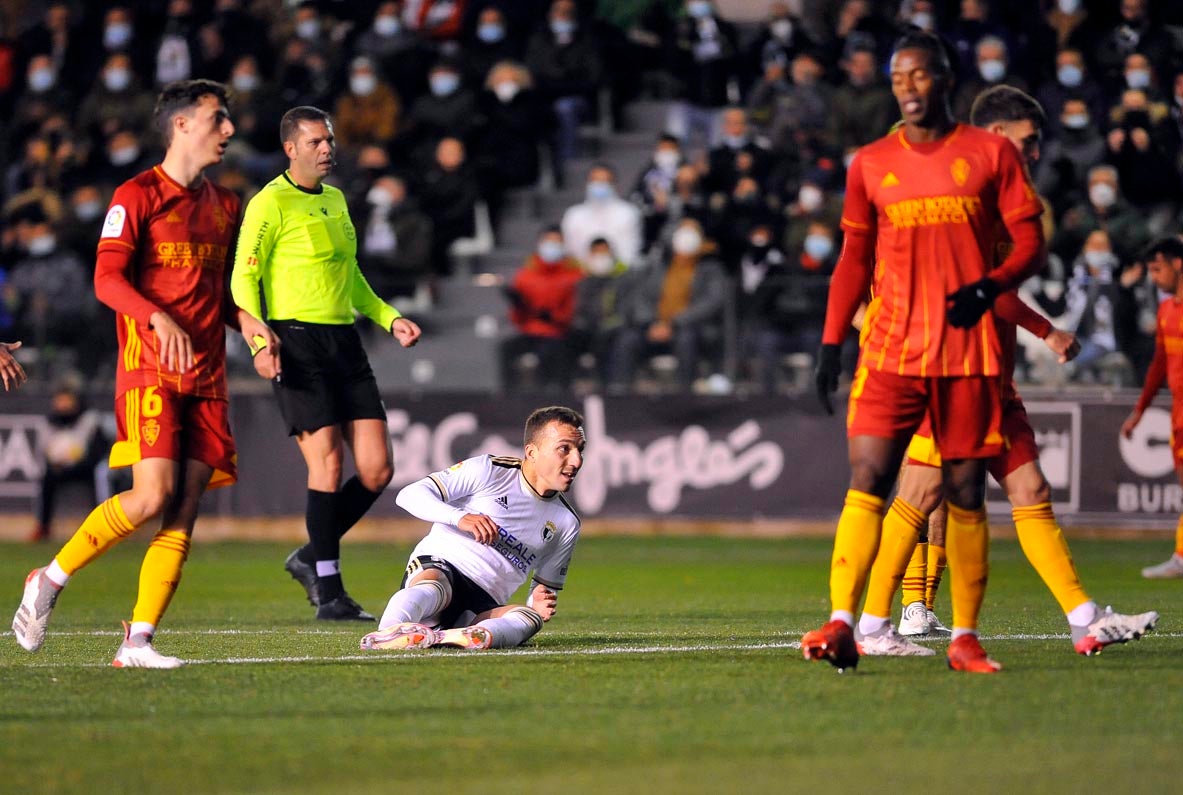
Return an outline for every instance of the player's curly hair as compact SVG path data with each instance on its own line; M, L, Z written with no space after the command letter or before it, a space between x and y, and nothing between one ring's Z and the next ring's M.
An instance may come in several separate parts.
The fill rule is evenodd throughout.
M189 112L198 104L202 97L213 96L223 105L228 105L232 91L226 84L206 79L193 79L173 82L164 86L157 99L154 110L154 124L161 135L166 147L171 144L173 136L173 120L176 115Z
M1183 259L1183 240L1178 236L1173 235L1161 238L1151 243L1143 253L1143 259L1147 262L1154 259L1159 255L1168 260Z
M576 428L582 429L584 424L584 417L576 410L563 406L556 405L537 409L530 414L525 424L524 437L524 445L532 443L541 431L551 422L556 422Z
M1000 84L988 88L979 93L972 105L970 113L971 125L984 128L992 124L1029 121L1038 129L1042 129L1046 126L1047 120L1044 110L1034 98L1021 90L1008 85Z

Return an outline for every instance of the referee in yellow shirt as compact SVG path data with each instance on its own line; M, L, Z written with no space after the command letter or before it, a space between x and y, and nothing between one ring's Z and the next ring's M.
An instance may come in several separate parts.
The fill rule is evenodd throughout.
M264 347L254 351L256 372L273 381L282 414L308 466L306 521L310 542L288 556L284 568L302 585L321 620L375 620L345 592L340 571L340 538L362 517L392 479L393 469L384 405L354 323L355 309L385 329L405 348L414 345L422 334L418 326L381 300L362 276L356 258L356 235L342 191L322 182L334 166L335 143L330 115L316 107L302 106L289 110L281 120L280 133L289 168L265 186L246 206L230 286L236 304L256 317L267 321L281 341L277 349ZM357 474L341 486L345 445L352 451Z

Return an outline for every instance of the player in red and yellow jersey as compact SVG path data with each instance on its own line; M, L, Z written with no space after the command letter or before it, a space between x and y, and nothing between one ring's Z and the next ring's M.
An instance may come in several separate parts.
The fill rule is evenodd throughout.
M236 195L204 178L204 168L220 162L234 129L227 110L227 87L214 81L194 80L170 84L160 92L154 118L167 143L162 164L129 180L116 190L101 230L94 282L98 298L116 311L120 352L116 382L117 440L111 452L111 466L132 466L132 488L98 505L48 566L31 572L13 626L19 644L33 652L43 643L49 616L61 590L72 575L142 525L158 519L161 527L148 547L141 569L138 597L123 642L112 664L118 667L174 668L182 661L156 652L152 636L176 589L189 548L200 496L207 489L235 481L235 451L229 423L225 368L225 322L239 328L251 345L278 343L267 326L234 307L224 286L234 247L240 207Z
M910 438L928 413L942 455L949 524L955 638L950 648L950 664L962 670L997 670L978 642L969 583L984 583L987 540L984 510L985 461L1001 451L1000 345L989 309L995 297L1037 271L1043 260L1042 208L1015 149L1003 138L954 122L949 106L952 74L940 41L929 34L909 33L897 41L891 63L892 87L904 121L902 128L858 151L849 169L842 224L846 237L832 281L818 369L819 396L827 409L837 384L839 348L880 260L881 276L875 281L881 304L871 321L849 402L848 429L851 482L837 530L830 577L831 621L802 639L806 659L825 659L841 669L858 665L853 629L854 615L878 547L884 506ZM995 229L1005 227L1015 246L999 266L994 266Z
M1065 363L1080 351L1075 336L1055 329L1048 320L1026 306L1014 292L1001 294L995 303L995 319L1002 350L1002 431L1005 449L989 462L989 472L1008 495L1021 548L1065 613L1076 652L1090 656L1108 646L1138 638L1153 628L1159 615L1153 611L1131 615L1100 610L1082 586L1066 541L1056 521L1050 500L1051 488L1039 464L1039 452L1034 433L1013 378L1019 325L1042 339ZM929 616L939 574L926 569L931 552L938 563L942 537L929 537L930 547L916 542L940 499L940 458L926 422L909 443L908 464L901 475L899 493L885 517L881 546L867 585L867 600L858 628L864 637L859 650L869 654L915 654L924 649L892 632L888 617L896 588L902 580L905 584L905 622L901 623L901 634L920 634L932 626ZM1037 161L1045 115L1036 100L1014 87L999 85L981 92L970 111L972 124L1010 140L1030 167ZM999 230L998 259L1004 259L1010 247L1005 230ZM976 610L984 594L984 588L978 590Z
M1165 381L1172 395L1170 443L1179 480L1183 484L1183 241L1176 237L1168 237L1155 242L1147 252L1146 259L1151 280L1159 290L1169 293L1169 297L1160 304L1157 315L1155 352L1139 400L1120 429L1124 438L1131 438L1145 411ZM1183 578L1183 516L1176 530L1175 552L1166 562L1142 569L1142 575L1147 578Z

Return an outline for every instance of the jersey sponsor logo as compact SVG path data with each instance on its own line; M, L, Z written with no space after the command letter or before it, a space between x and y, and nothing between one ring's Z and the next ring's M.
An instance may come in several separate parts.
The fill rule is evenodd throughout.
M946 224L966 224L981 211L982 201L980 197L974 196L943 195L902 200L884 206L884 212L891 224L897 229Z
M157 441L159 437L161 429L159 422L154 419L150 419L141 424L141 435L143 439L149 447L153 447Z
M544 542L548 542L553 538L557 531L556 525L551 521L547 521L544 526L542 533Z
M900 181L893 172L889 171L883 178L880 184L881 189L882 188L894 187L900 185Z
M116 204L110 207L104 221L100 237L103 238L117 238L121 236L125 225L126 217L126 209L121 205Z
M162 241L156 244L156 254L161 266L168 268L184 268L199 267L217 269L224 266L229 247L223 244L188 241Z
M263 221L260 226L255 238L254 245L252 249L251 254L256 257L260 254L265 235L270 226L269 221Z
M958 157L950 166L950 173L955 183L959 186L964 186L968 180L971 169L969 163L963 158Z

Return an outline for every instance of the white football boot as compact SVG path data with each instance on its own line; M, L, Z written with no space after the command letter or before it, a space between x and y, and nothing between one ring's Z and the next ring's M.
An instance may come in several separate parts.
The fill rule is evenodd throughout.
M41 647L44 641L50 616L62 589L51 582L44 572L44 568L35 569L27 576L22 599L13 619L12 628L19 644L28 651L35 652Z
M156 650L152 644L152 636L145 634L139 634L132 636L130 632L130 626L127 621L123 622L125 638L112 662L112 667L123 668L141 668L172 669L181 667L184 663L179 658L163 655Z

